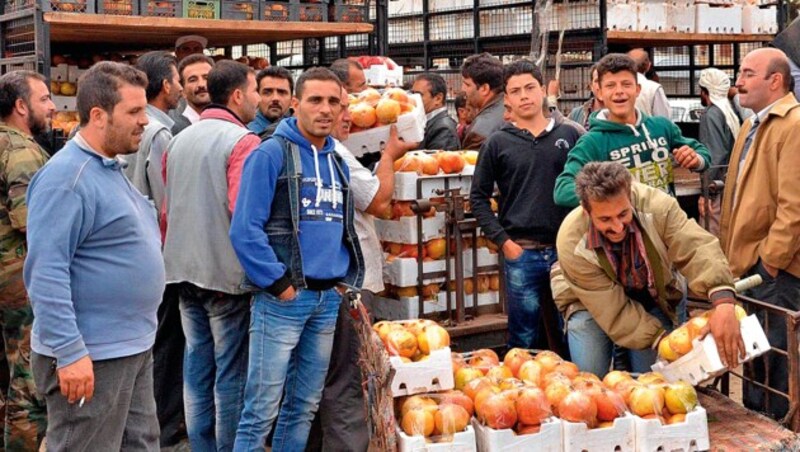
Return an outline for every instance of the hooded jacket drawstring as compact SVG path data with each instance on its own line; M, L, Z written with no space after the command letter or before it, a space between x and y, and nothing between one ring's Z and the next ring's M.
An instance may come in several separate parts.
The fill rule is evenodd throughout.
M322 200L321 193L323 189L323 181L321 177L318 158L319 156L317 148L312 143L311 147L314 154L314 158L316 194L315 207L319 207ZM332 188L332 205L333 209L337 209L338 203L336 192L337 186L335 176L334 178L333 163L332 158L330 153L327 154L327 159Z
M321 193L323 185L320 173L318 158L318 151L315 145L310 145L314 155L314 160L316 193L315 207L319 207L321 202Z
M637 110L637 124L635 125L631 124L624 124L631 129L635 137L641 136L636 127L638 125L641 125L646 139L652 150L655 151L657 148L656 143L652 139L650 133L645 124L644 121L641 121L641 112Z
M336 209L338 205L337 194L337 190L336 179L334 175L333 162L332 158L331 153L327 153L327 158L329 170L329 174L331 179L332 191L332 209Z

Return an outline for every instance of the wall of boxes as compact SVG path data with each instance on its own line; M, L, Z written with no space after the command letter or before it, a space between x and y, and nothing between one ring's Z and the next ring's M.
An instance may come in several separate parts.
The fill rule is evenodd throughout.
M608 2L608 29L613 30L634 31L699 33L736 34L772 34L778 32L778 3L762 0L753 1L739 0L706 1L678 0L669 1L643 0L639 1L625 0L613 0Z

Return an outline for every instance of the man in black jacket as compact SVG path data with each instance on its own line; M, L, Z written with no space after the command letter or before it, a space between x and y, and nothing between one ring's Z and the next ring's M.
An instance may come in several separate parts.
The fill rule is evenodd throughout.
M420 149L443 150L456 150L460 148L460 143L456 131L456 122L449 116L446 104L447 86L444 78L437 74L431 73L425 73L417 76L412 87L412 92L419 94L422 98L427 120L424 137Z
M533 348L537 344L541 305L553 303L549 280L550 267L556 262L555 240L560 224L571 209L556 206L552 198L556 178L563 169L569 151L579 139L581 132L574 126L565 122L562 116L546 118L541 110L545 95L541 71L531 61L521 60L504 67L505 103L510 107L513 121L505 124L485 141L481 147L473 180L470 197L473 213L486 236L502 248L505 259L505 272L509 312L509 347ZM499 215L495 217L490 206L496 183L499 191ZM558 330L558 325L545 324L547 329Z

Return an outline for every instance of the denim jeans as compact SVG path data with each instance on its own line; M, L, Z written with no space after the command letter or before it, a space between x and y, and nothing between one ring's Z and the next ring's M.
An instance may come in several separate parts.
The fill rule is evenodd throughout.
M602 378L609 371L614 349L614 343L597 324L592 316L588 311L583 310L572 313L567 323L567 334L569 347L572 360L582 371L592 372ZM657 357L656 351L648 348L643 350L626 350L632 372L649 372ZM648 312L659 319L667 330L672 330L672 323L660 308L655 307Z
M238 452L263 451L265 440L276 417L278 418L272 444L273 452L297 452L305 449L312 421L319 404L329 365L341 295L334 289L319 291L303 289L293 300L282 301L268 293L260 292L254 298L251 309L249 364L244 407L238 427L234 450ZM282 392L285 397L281 405Z
M507 292L508 310L508 324L509 334L508 347L534 348L538 338L541 307L542 299L547 298L552 299L550 284L550 267L558 260L554 247L541 250L524 250L521 256L515 260L505 259L505 273Z
M768 274L759 260L746 276L757 274L761 275L763 281L761 285L749 290L746 294L755 299L794 311L800 310L800 279L784 271L780 270L775 278ZM786 357L774 352L769 352L763 357L755 359L750 363L755 381L768 384L772 388L788 394L789 365ZM773 418L780 420L786 415L789 409L787 398L770 393L767 397L766 390L745 381L743 389L743 400L745 407L764 413ZM757 311L758 319L763 326L769 320L769 328L766 333L771 346L778 349L787 350L787 333L785 319L780 315ZM769 381L767 382L767 370L769 370Z
M250 295L233 295L205 290L185 282L181 285L179 298L182 324L186 338L186 346L184 358L184 400L187 431L192 451L232 451L240 413L242 409L247 365L247 327L249 320L249 305Z

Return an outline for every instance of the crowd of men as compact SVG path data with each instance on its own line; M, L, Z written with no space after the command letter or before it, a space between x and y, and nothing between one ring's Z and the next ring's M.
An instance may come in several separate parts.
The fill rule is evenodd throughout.
M479 149L470 197L472 210L486 236L502 249L509 312L509 347L534 348L566 331L564 350L580 368L602 375L614 366L636 371L648 370L660 340L684 318L687 294L708 298L716 308L708 323L726 365L736 366L744 349L734 311L734 279L758 273L766 282L752 291L755 298L793 310L800 310L800 187L791 179L800 157L790 143L800 124L800 107L793 93L792 62L780 49L757 49L744 56L733 94L727 74L707 68L698 79L705 107L698 140L685 137L670 119L662 86L644 76L652 68L646 51L606 55L592 67L591 100L563 115L537 65L524 59L505 65L487 53L466 58L461 69L463 93L456 98L457 119L448 114L446 81L434 73L419 74L409 88L422 97L427 123L423 143L403 143L393 126L386 148L357 159L344 145L350 133L349 98L367 88L363 68L353 60L339 60L329 68L310 68L296 78L279 66L257 72L236 61L216 61L202 54L206 39L193 35L179 39L175 53L158 51L140 55L135 65L98 62L79 79L77 98L80 129L51 159L33 139L48 130L55 109L43 76L23 70L0 76L0 320L11 379L4 394L6 450L36 450L46 435L47 450L156 450L179 441L184 428L193 451L261 451L269 440L274 451L367 450L369 441L357 353L359 345L348 310L356 291L368 306L382 290L382 254L372 217L388 208L394 188L393 163L411 149ZM717 219L719 239L688 218L675 199L674 166L724 179L724 192L701 201L702 213ZM758 378L786 391L786 358L777 355L755 370ZM745 405L764 412L765 392L752 385L746 388ZM785 347L786 334L777 318L769 321L772 346ZM776 396L768 405L774 417L785 416L789 405ZM498 199L499 213L492 213L491 198Z

